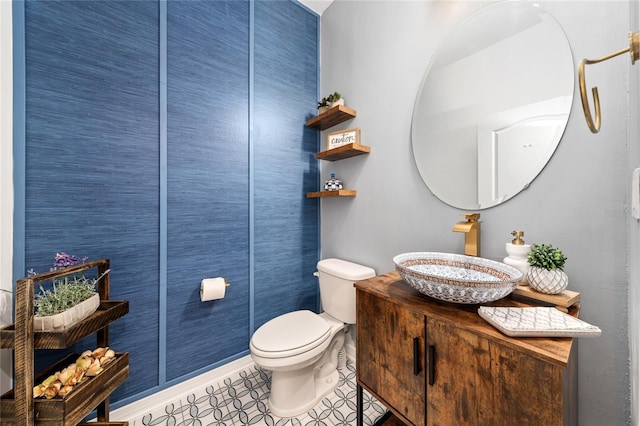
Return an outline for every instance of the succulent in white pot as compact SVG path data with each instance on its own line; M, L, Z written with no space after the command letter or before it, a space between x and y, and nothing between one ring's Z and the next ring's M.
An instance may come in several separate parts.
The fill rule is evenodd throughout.
M321 114L327 111L330 107L330 103L325 96L321 101L318 102L318 114Z
M547 294L559 294L567 288L568 284L568 277L564 271L564 266L567 258L559 248L556 248L549 244L534 244L527 256L527 260L530 266L526 276L530 286L536 291Z
M336 91L325 97L320 101L318 103L318 110L319 114L321 114L329 109L338 105L344 106L344 100L339 92Z
M327 99L330 104L331 108L335 106L340 105L344 106L344 100L339 92L336 91L328 96Z

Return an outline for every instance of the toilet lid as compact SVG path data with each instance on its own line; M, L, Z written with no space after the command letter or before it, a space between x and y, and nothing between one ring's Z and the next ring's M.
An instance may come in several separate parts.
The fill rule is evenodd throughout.
M256 330L252 337L251 342L254 347L260 351L277 353L280 352L288 352L289 356L304 352L310 349L309 346L313 347L325 340L330 334L330 325L325 319L310 311L306 310L302 310L285 314L275 318L267 322Z

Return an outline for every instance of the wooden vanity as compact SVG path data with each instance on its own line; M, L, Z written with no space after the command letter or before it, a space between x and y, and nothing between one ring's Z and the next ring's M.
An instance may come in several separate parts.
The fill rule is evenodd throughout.
M356 345L357 382L360 404L363 387L390 410L396 418L409 425L475 426L522 425L577 425L577 341L571 338L508 337L482 319L477 313L478 305L464 305L438 301L419 293L402 280L396 271L355 283L357 296ZM499 306L531 306L527 303L509 297L486 305ZM568 312L577 317L579 307L572 307ZM359 424L363 423L360 411Z

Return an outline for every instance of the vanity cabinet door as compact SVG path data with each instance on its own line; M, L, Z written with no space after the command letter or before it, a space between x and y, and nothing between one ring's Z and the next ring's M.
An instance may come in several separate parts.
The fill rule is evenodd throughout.
M568 367L560 367L551 363L540 360L518 351L496 344L491 347L493 376L494 408L496 419L500 419L501 423L494 424L533 424L533 421L522 419L535 419L535 424L542 425L578 425L577 400L577 376L576 351L572 349Z
M488 340L454 325L427 317L427 352L428 356L427 399L427 425L493 425L491 354Z
M358 382L406 423L417 425L425 425L425 329L425 319L423 314L412 311L407 308L366 292L357 291L357 317L356 322L357 344L356 350Z

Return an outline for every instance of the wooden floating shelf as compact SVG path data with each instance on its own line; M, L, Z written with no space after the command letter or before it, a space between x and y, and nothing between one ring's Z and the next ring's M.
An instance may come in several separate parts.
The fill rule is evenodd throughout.
M335 161L360 155L369 154L371 150L371 148L367 146L355 143L351 143L335 148L326 151L320 152L316 154L316 159L331 161Z
M327 191L311 192L307 193L307 198L317 198L338 197L356 197L356 190L335 190L333 191Z
M310 119L306 122L306 126L316 128L320 130L324 130L331 127L353 118L357 115L356 111L345 106L338 105Z
M38 349L63 349L81 340L88 335L103 328L108 324L127 314L129 310L129 301L102 300L97 311L85 319L69 328L62 331L34 331L34 347ZM15 325L13 324L0 329L0 348L7 349L14 347L15 335Z

